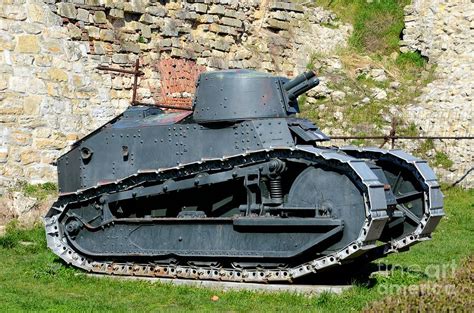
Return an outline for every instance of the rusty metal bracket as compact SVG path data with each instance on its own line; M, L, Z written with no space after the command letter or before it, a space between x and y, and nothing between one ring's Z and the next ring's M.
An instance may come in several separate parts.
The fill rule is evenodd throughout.
M144 72L140 71L139 69L140 65L138 57L135 62L134 69L135 70L130 70L105 66L98 66L97 69L120 73L129 74L130 74L134 75L134 79L132 89L132 95L131 104L134 105L140 104L136 101L137 91L138 77L144 75Z
M188 111L192 111L192 107L180 106L181 103L178 101L181 99L175 99L176 105L172 103L146 103L138 101L137 99L138 77L144 75L144 72L139 70L140 66L139 59L137 58L134 65L134 70L131 70L106 66L98 66L96 69L101 70L133 75L134 77L132 88L132 94L131 105L144 105L151 106L155 105L161 108Z

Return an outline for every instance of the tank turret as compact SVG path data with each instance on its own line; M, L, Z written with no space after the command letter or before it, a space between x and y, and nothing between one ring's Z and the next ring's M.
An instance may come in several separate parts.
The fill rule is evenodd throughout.
M196 92L194 102L194 120L199 123L223 122L263 118L283 118L298 112L297 97L303 93L316 86L319 82L314 72L310 71L302 74L291 80L287 78L249 70L229 70L223 71L202 73L199 77L196 86Z

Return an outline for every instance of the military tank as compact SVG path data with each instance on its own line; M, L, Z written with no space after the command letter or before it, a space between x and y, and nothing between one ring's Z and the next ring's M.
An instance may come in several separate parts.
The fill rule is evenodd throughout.
M71 150L58 159L59 197L45 217L48 247L67 263L90 272L108 274L251 282L294 281L301 277L343 264L382 257L392 252L406 250L412 245L428 239L443 215L443 197L435 175L426 163L402 151L352 147L325 147L321 143L330 139L312 122L294 117L298 110L297 97L319 84L314 72L303 73L292 80L245 69L201 73L197 81L192 111L173 111L154 106L132 106L105 125L75 143Z

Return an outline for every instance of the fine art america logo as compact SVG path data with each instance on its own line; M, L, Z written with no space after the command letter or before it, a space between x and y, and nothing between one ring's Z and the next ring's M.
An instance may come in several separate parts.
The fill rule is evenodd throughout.
M454 276L457 265L455 260L451 260L450 262L442 264L431 264L424 267L417 265L404 266L396 264L386 268L384 264L380 263L378 274L384 277L399 277L402 283L397 283L390 280L377 286L377 292L384 295L392 294L415 295L430 293L436 294L441 293L452 295L460 291L455 288L461 288L451 283L444 283L441 281ZM412 284L407 286L406 281L416 276L422 277L428 280L425 284Z

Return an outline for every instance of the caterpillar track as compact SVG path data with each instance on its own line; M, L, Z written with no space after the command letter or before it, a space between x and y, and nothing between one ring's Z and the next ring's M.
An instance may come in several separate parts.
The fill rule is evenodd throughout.
M428 239L443 215L442 195L434 174L425 162L398 150L390 151L372 148L323 148L318 143L329 139L311 122L290 116L298 111L296 98L319 83L313 72L304 73L292 80L251 71L233 70L201 74L198 80L193 112L171 112L149 107L132 107L110 122L76 143L72 149L58 160L60 195L45 218L48 247L67 263L90 272L107 274L250 282L294 281L301 277L343 264L363 259L368 261L393 252L406 250L412 245Z

